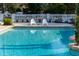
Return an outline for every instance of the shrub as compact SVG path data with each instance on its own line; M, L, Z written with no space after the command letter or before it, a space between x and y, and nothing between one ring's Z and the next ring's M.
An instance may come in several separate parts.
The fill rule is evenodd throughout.
M75 40L78 45L79 45L79 16L76 17L76 22L75 27L76 25L76 30L75 35L76 33L76 39Z
M3 23L4 21L4 25L12 25L12 19L10 18L4 18Z

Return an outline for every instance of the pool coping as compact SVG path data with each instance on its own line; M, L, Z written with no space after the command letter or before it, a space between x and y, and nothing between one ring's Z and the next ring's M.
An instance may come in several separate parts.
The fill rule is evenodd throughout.
M13 26L16 27L33 27L31 28L36 27L48 27L46 28L53 27L76 27L74 25L70 24L57 23L54 23L46 25L38 24L40 25L33 25L35 24L31 25L28 23L14 23Z
M2 35L2 34L7 32L14 26L0 26L1 30L0 28L0 35Z

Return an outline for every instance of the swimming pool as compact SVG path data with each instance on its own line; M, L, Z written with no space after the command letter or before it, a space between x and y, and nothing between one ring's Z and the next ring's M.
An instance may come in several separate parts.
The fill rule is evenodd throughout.
M11 30L1 35L0 36L0 55L7 56L68 56L75 55L73 56L78 55L79 55L79 52L73 51L69 49L68 45L71 41L69 39L70 36L73 35L74 35L74 29L72 28L32 28L18 27L14 27L16 28L9 29Z

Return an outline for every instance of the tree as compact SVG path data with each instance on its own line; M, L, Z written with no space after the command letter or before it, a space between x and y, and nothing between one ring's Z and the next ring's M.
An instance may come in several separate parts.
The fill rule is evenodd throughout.
M6 11L10 11L8 12L13 13L16 11L15 4L11 3L7 3L5 4L6 6L5 5L6 9L5 7Z
M69 14L74 14L75 13L76 5L77 4L71 3L65 3L66 8L67 6L66 13Z
M37 13L51 13L51 14L63 14L63 13L72 14L72 13L75 13L75 7L77 6L74 3L19 3L17 4L17 3L5 3L5 4L3 3L3 5L5 5L5 10L7 10L10 11L11 13L18 12L16 11L17 9L21 9L22 12L22 5L27 5L25 7L28 7L28 9L26 8L25 10L28 10L24 12L32 11L30 13L36 13L37 14ZM3 9L2 7L1 7ZM2 5L1 6L2 6Z
M17 7L16 12L21 12L21 10L22 9L18 8Z
M75 4L70 4L58 3L46 3L44 4L40 4L42 5L42 9L44 12L45 13L59 14L68 13L74 13L75 9ZM72 5L72 6L71 7L71 5Z
M76 4L77 7L76 8L77 15L79 15L79 4Z
M28 6L30 11L32 11L32 13L37 13L35 14L40 13L41 9L41 4L39 3L29 3Z
M76 30L75 34L76 40L75 40L78 46L79 44L79 4L75 5L77 6L76 9L77 13L76 24L75 23Z
M75 31L76 37L75 35L76 39L77 40L75 40L78 46L79 44L79 15L76 20L76 26L75 24L76 28L76 33Z

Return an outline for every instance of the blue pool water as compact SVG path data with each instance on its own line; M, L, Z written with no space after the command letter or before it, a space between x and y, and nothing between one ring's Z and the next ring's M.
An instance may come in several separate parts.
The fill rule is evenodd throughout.
M71 41L69 39L70 36L74 35L74 29L72 28L30 28L19 27L15 28L9 29L11 30L1 35L0 36L0 55L9 56L69 56L73 55L75 56L79 55L79 52L71 50L68 46Z

